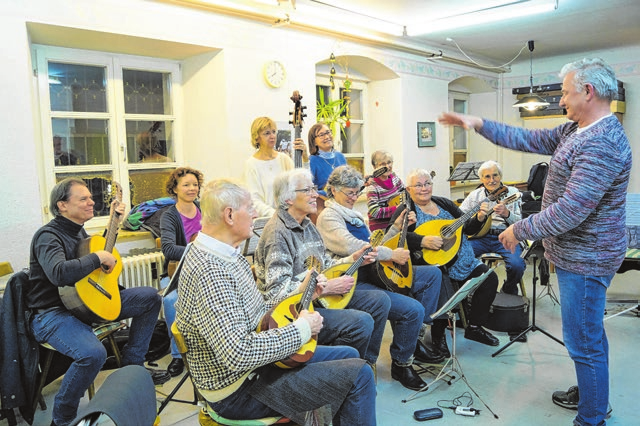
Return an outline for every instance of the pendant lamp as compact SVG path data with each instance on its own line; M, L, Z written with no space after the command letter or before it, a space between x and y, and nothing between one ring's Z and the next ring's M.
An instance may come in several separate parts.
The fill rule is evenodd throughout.
M512 106L518 108L523 108L529 111L544 110L550 104L538 95L533 94L532 55L534 48L534 41L529 39L528 44L528 48L530 52L530 93L526 96L521 99Z

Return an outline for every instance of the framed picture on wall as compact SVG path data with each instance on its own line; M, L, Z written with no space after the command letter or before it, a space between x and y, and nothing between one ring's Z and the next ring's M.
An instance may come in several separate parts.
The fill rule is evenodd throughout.
M292 147L292 128L290 124L286 122L276 122L277 130L276 143L275 147L277 151L283 152L291 155Z
M418 147L436 147L436 135L435 122L417 122L417 135Z

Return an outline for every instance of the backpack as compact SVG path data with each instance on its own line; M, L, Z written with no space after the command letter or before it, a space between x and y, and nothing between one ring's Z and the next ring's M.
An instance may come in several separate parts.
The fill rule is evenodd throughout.
M529 176L527 182L528 190L533 192L536 199L537 199L543 195L544 189L546 182L549 167L548 163L544 162L540 162L532 166L530 170Z
M165 210L177 203L175 199L171 197L164 197L143 202L132 208L123 222L122 227L129 230L136 231L143 229L151 232L155 238L160 238L160 219Z

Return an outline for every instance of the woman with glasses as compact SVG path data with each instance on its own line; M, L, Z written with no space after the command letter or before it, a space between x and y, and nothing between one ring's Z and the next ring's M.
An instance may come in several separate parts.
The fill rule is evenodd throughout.
M273 182L276 176L282 172L294 168L294 163L290 156L276 150L277 128L276 124L270 117L259 117L254 120L251 127L251 137L252 145L257 151L245 162L244 179L259 217L272 216L276 206L273 191ZM308 162L308 155L302 139L295 139L294 144L294 149L301 150L303 162Z
M293 169L278 176L274 182L274 192L279 208L264 227L255 254L255 269L257 285L267 304L303 290L302 283L308 269L312 267L321 272L334 265L353 262L362 257L365 264L375 261L375 252L364 255L365 247L335 261L327 255L322 238L308 215L316 212L317 189L313 184L310 172L306 169ZM361 357L374 367L377 360L390 305L389 298L381 291L361 291L356 288L351 299L344 309L317 308L324 319L324 325L318 336L318 343L328 345L347 345L357 349ZM318 279L317 296L342 295L348 293L354 285L354 277L345 275L330 279L321 274ZM322 298L317 303L324 307Z
M319 195L323 197L327 196L324 188L328 177L336 167L347 164L346 159L342 153L335 151L332 132L326 124L318 123L311 127L308 134L309 160L310 169L313 177L313 182L319 189Z
M432 220L453 220L463 216L463 212L450 200L444 197L432 196L433 186L431 176L426 170L418 169L411 172L407 178L407 188L412 202L410 219L406 241L415 264L426 264L422 255L423 249L438 251L443 248L444 241L440 235L421 235L414 232L417 227ZM453 293L449 280L461 285L471 278L478 277L490 268L476 258L469 240L466 235L472 235L478 232L484 224L474 215L463 226L460 245L455 257L447 265L443 265L443 279L440 305L444 303ZM465 331L465 338L490 346L499 346L499 340L481 326L487 322L491 306L495 297L498 285L498 278L494 271L488 277L473 293L468 320L469 324ZM448 322L444 316L435 320L431 330L433 346L444 354L449 353L444 332ZM392 224L403 214L406 208L402 204L391 219ZM391 232L395 225L388 228Z
M390 348L392 361L391 370L392 378L411 390L419 390L427 386L412 367L413 360L426 363L440 363L445 357L428 349L422 342L420 335L423 324L431 323L429 315L437 310L441 281L441 272L437 267L423 266L414 267L412 288L408 296L382 289L372 284L375 271L368 265L358 269L357 290L362 292L371 291L384 291L390 299L391 303L388 317L391 322L393 338ZM370 232L361 213L353 209L363 183L362 175L351 166L342 166L335 169L329 177L326 186L329 199L324 210L318 217L317 226L331 257L341 258L353 252L363 249L369 245ZM402 248L393 249L383 246L377 246L378 260L406 263L409 257L409 251Z
M367 199L369 223L370 230L373 231L386 228L390 219L395 212L400 201L400 195L404 189L404 185L400 178L393 171L393 156L386 151L378 150L373 153L371 159L372 166L376 169L383 167L387 167L387 172L379 177L370 179L367 194Z

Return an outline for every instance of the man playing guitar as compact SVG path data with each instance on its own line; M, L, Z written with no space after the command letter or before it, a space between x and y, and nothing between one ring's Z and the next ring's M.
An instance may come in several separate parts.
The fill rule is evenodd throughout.
M499 203L483 203L480 210L477 214L480 221L484 221L491 208L493 212L487 220L491 221L490 226L486 235L470 239L476 258L485 253L498 253L504 258L507 275L502 288L503 293L518 294L518 285L524 273L526 266L525 262L521 257L522 249L518 244L514 253L504 248L498 239L498 235L510 225L522 219L519 199L511 204ZM496 161L485 161L478 170L482 186L469 194L464 200L460 207L463 212L469 211L489 194L502 186L502 169ZM507 197L519 193L518 189L514 187L508 187Z
M67 371L55 399L52 416L52 425L65 426L75 418L80 400L95 378L105 362L107 354L103 345L95 336L91 326L80 320L64 306L57 287L71 286L97 269L102 268L107 274L113 271L117 261L111 252L102 250L77 258L77 248L81 241L89 236L82 226L94 216L94 202L85 182L76 178L66 178L53 188L50 198L50 209L55 218L37 231L32 240L29 273L31 288L27 293L27 305L33 312L31 327L36 341L49 344L57 351L72 358L73 362ZM122 365L143 365L145 357L161 306L161 298L155 289L147 286L120 290L122 308L117 320L132 318L129 341L122 353ZM162 384L171 378L164 370L149 370L155 384ZM122 218L125 204L120 203L116 208L115 203L111 206Z

